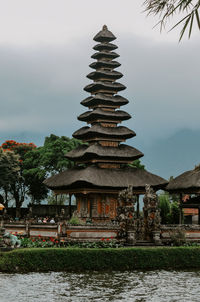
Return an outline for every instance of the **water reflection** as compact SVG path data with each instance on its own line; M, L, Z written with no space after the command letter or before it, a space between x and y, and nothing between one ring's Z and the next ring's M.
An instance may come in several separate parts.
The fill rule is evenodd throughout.
M55 273L57 272L45 273L13 274L0 274L0 302L36 302L68 302L105 301L147 302L173 302L180 301L199 302L200 288L199 283L200 271L189 271L185 272L181 271L163 271L133 272L117 272L101 273L97 272L75 273Z

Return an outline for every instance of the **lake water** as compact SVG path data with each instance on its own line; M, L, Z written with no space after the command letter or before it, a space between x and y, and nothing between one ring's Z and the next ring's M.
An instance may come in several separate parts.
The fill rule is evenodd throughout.
M136 271L130 272L96 272L74 273L55 272L45 273L13 274L8 274L0 273L0 302L71 302L75 302L100 301L104 302L108 301L145 302L174 302L178 301L185 302L200 302L200 271L162 271L154 271L140 272Z

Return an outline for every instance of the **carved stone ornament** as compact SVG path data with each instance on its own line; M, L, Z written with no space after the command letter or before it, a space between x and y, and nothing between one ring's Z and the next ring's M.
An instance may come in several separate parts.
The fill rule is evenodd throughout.
M133 196L132 190L132 186L129 186L128 188L124 190L119 192L118 198L118 202L119 206L117 208L117 213L116 220L117 220L119 224L118 237L121 238L127 238L128 234L128 231L132 230L133 232L135 228L135 208L136 198L134 194Z
M144 215L144 219L145 235L147 240L151 240L155 238L154 237L153 232L159 232L160 230L160 225L161 221L160 214L160 210L158 207L158 197L156 193L153 190L150 185L146 185L145 190L147 191L146 192L143 199L144 205L143 209Z

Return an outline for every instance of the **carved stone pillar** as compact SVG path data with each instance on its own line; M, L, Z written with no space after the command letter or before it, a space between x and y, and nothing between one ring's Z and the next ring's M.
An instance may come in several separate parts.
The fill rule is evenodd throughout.
M161 245L162 243L160 237L160 231L154 231L152 232L153 236L153 240L156 246L157 245Z
M5 229L2 224L0 227L0 250L6 247L6 245L5 245L3 240L3 236L5 233Z
M130 245L135 245L136 241L136 232L133 230L128 230L127 233L127 243Z

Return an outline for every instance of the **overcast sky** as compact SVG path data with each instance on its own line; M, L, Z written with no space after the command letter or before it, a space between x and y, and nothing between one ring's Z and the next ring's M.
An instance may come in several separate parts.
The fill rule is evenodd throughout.
M86 110L79 102L88 95L82 90L90 81L85 77L90 71L88 65L93 61L90 57L95 51L91 48L96 44L92 39L105 23L118 39L114 43L118 45L119 61L122 65L119 69L125 76L119 81L126 85L127 89L121 94L129 99L130 103L122 109L128 111L133 117L126 125L137 133L137 140L147 143L165 136L169 136L179 130L184 128L200 130L199 114L200 110L200 93L199 84L200 74L199 53L200 45L199 32L195 31L190 41L186 39L178 44L179 31L165 32L160 33L159 27L152 29L158 19L152 17L146 18L142 5L144 0L100 0L0 0L0 97L1 101L0 118L0 144L6 137L15 139L18 134L25 132L35 133L39 135L57 134L71 136L74 131L85 125L76 120L77 115ZM134 140L128 143L134 145Z

